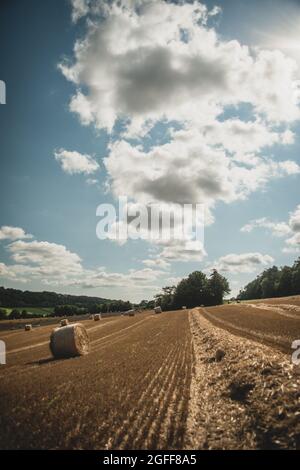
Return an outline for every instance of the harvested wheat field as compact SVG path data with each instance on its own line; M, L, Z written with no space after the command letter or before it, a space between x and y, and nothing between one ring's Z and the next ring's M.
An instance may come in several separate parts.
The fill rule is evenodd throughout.
M233 333L274 347L288 354L291 354L291 345L294 340L300 339L300 314L299 297L294 297L291 304L290 298L280 299L264 300L244 303L219 306L207 308L203 308L201 312L203 316L215 325L228 330Z
M49 340L53 327L48 325L33 329L29 334L24 331L8 331L0 334L0 339L5 340L8 349L7 366L0 366L0 449L231 449L300 448L300 376L290 363L291 343L299 331L300 319L297 312L287 316L265 309L241 304L161 313L145 312L132 317L124 316L104 319L100 322L81 321L89 334L90 354L68 359L53 359L49 349Z
M191 385L191 398L189 407L186 443L190 449L300 449L300 380L299 369L291 364L290 351L289 356L270 347L239 336L216 326L208 320L202 309L194 309L190 314L190 318L195 357L195 368ZM216 308L208 308L209 312L213 311L210 317L216 316ZM225 307L218 307L221 312Z
M99 322L84 322L91 341L91 351L89 355L71 359L53 360L49 351L48 340L52 327L46 327L34 330L29 338L25 332L10 333L4 334L8 348L8 365L0 367L0 448L96 449L169 448L182 448L189 396L192 359L191 336L187 311L157 315L146 313L131 318L120 317Z

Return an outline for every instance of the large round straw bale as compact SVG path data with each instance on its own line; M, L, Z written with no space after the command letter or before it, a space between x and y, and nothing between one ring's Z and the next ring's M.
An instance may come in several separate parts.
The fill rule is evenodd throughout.
M101 320L101 314L95 314L94 317L94 321L98 321Z
M74 323L66 326L54 329L51 334L50 339L50 349L52 353L55 358L63 358L83 355L88 354L90 346L88 334L85 328L82 324L78 323Z
M154 306L154 312L157 314L162 313L162 308L160 306L156 306L155 308Z
M26 324L25 327L25 331L31 331L32 329L32 325L30 324Z
M60 322L61 327L66 326L70 323L69 322L68 319L62 319Z

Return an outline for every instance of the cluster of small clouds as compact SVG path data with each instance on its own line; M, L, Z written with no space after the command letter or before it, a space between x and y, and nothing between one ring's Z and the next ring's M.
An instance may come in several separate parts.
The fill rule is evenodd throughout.
M12 281L26 283L33 281L38 281L45 285L58 288L78 286L84 288L108 287L112 289L117 288L127 288L133 290L150 290L154 291L158 289L157 280L162 276L166 275L165 271L167 263L149 260L145 260L145 267L140 269L131 269L126 273L109 272L103 267L92 269L85 268L79 255L69 250L63 245L45 241L25 240L34 236L28 235L22 228L5 226L0 228L0 239L9 242L6 248L11 260L11 264L0 263L0 276Z
M298 205L294 211L289 214L289 220L286 222L275 222L267 218L262 218L253 220L248 223L241 228L241 231L245 233L249 233L258 228L263 228L270 232L273 236L278 237L284 237L286 246L282 249L284 253L300 253L300 205Z

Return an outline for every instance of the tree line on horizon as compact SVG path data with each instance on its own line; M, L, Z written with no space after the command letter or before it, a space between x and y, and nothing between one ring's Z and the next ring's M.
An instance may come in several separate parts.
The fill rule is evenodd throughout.
M247 300L289 296L294 295L300 295L300 256L292 266L284 266L279 268L274 266L265 270L252 281L245 286L240 292L236 298L240 300Z
M97 304L113 302L113 300L99 297L82 295L61 294L59 293L47 291L38 292L28 291L29 290L23 291L18 289L10 288L0 287L0 307L13 308L36 308L34 307L43 308L51 308L60 305L75 305L79 307L87 307L93 304Z

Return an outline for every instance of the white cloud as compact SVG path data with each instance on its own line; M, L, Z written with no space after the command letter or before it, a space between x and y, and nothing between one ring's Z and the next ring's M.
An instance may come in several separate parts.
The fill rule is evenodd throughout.
M32 272L42 275L62 278L69 275L75 275L81 272L81 261L78 255L67 250L65 246L59 244L46 242L46 241L38 242L40 241L25 242L20 240L10 244L7 248L11 256L13 261L20 264L24 264L28 266L32 266Z
M282 251L285 253L296 253L300 252L300 205L298 205L294 211L290 213L288 222L274 222L267 218L262 218L250 221L248 224L244 225L241 229L242 232L251 232L257 228L264 228L270 231L273 236L282 237L290 237L285 239L285 244L288 245L284 247Z
M75 43L73 63L60 63L60 68L67 79L78 87L69 107L80 116L83 124L93 123L99 128L105 128L111 131L118 118L129 118L132 129L141 129L149 120L153 122L163 119L203 123L209 116L216 117L225 106L248 102L256 112L266 116L270 122L290 122L299 118L299 93L297 77L297 64L278 50L252 50L236 41L221 40L214 29L206 26L208 15L207 8L199 3L174 4L161 1L147 1L138 8L127 2L121 2L121 7L114 1L110 6L105 2L98 2L98 8L92 9L101 13L99 17L93 16L89 24L86 36ZM85 94L82 90L82 85L88 89Z
M158 277L165 273L155 269L146 268L138 270L130 270L126 273L108 272L103 268L101 269L89 270L85 271L83 276L67 280L67 285L78 286L85 288L90 288L105 287L113 289L117 287L120 288L130 288L134 290L142 288L154 289L158 287L155 283Z
M298 205L295 211L290 214L289 223L290 226L292 231L297 233L300 232L300 205Z
M299 166L292 161L276 162L270 159L257 157L256 166L251 168L235 162L222 150L206 145L200 134L189 132L189 139L183 139L183 131L175 133L172 141L166 144L154 147L147 153L123 140L112 144L110 148L110 154L104 161L111 183L111 188L115 196L126 194L138 202L146 204L155 201L170 203L192 203L205 204L211 208L217 201L230 202L247 197L250 193L264 187L266 183L272 179L300 172Z
M206 254L204 247L202 242L195 240L171 240L160 245L165 245L162 250L159 256L164 259L168 261L180 261L184 262L193 261L202 261Z
M223 149L207 145L201 134L193 129L183 131L173 132L171 141L163 145L153 147L147 152L123 140L111 144L109 156L103 161L109 176L110 188L116 198L125 195L136 202L137 206L141 204L149 205L154 203L167 204L175 203L181 205L187 203L204 204L206 209L205 224L209 225L213 220L212 211L216 204L221 202L228 203L246 198L255 191L264 189L269 182L277 178L300 173L300 168L296 163L291 161L276 162L270 158L256 156L254 165L237 161L233 158ZM191 252L180 243L163 249L161 256L171 260L179 259L184 260L199 259L199 253Z
M91 156L86 154L82 154L76 151L69 151L61 149L57 151L56 150L54 155L56 160L60 163L63 170L65 172L72 175L75 174L83 174L88 175L96 172L99 168L99 164Z
M4 263L0 262L0 276L3 277L9 277L9 269Z
M245 232L249 233L251 232L256 228L264 228L270 231L271 231L272 235L276 236L277 237L284 237L291 233L291 229L287 223L283 222L274 222L264 217L265 218L256 219L251 221L247 224L245 225L241 228L241 232Z
M152 268L150 265L140 269L131 269L127 272L109 272L103 267L89 269L83 266L81 258L75 253L67 249L64 245L42 241L33 241L29 242L18 240L8 245L7 248L11 258L11 264L0 263L0 277L6 279L18 282L29 283L33 281L55 288L69 287L92 288L109 288L109 294L112 298L116 289L123 288L133 293L143 291L143 289L155 291L161 287L156 281L166 275L164 270L167 266L167 263L156 263Z
M72 5L72 21L75 23L80 19L85 16L89 13L89 8L90 0L70 0Z
M270 264L274 262L274 259L268 255L264 255L260 253L244 253L240 254L230 254L220 257L210 268L210 269L214 268L221 272L236 273L249 273L254 272L258 269L262 267Z
M259 119L252 121L243 121L236 118L223 121L215 120L201 127L200 131L205 142L210 145L220 145L226 150L238 156L250 154L254 152L259 152L264 148L273 146L275 144L282 144L286 145L294 143L294 135L292 131L286 130L283 132L279 132L272 129L266 123ZM174 135L181 136L186 139L189 139L189 134L184 131L179 131Z
M143 260L143 264L144 264L148 267L153 268L166 269L171 265L168 262L160 257L158 258L152 258Z
M289 224L290 228L293 235L289 238L286 241L287 246L283 249L283 252L288 253L299 253L300 251L300 205L298 205L294 212L290 213Z
M86 181L87 184L91 186L96 185L98 182L98 180L93 178L88 178Z
M0 240L12 240L25 239L29 239L33 237L31 234L26 234L24 230L22 228L9 226L2 226L0 229Z

